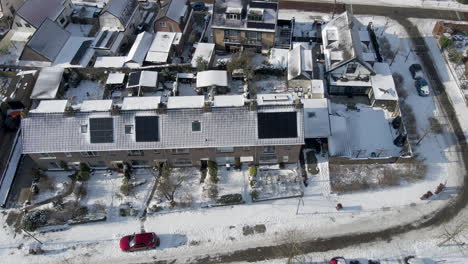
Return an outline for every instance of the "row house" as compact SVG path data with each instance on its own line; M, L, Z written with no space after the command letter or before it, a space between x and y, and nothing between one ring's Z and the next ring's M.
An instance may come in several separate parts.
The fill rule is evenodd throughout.
M73 5L71 0L27 0L16 12L13 22L12 27L13 30L17 31L34 33L47 20L57 23L60 27L65 28L67 24L72 20L70 18L73 11Z
M80 162L86 162L91 168L121 168L126 164L136 167L150 167L166 161L174 166L204 166L209 160L216 161L218 165L231 164L236 162L261 164L294 163L298 161L301 147L304 143L304 124L302 104L287 94L263 94L256 100L247 100L239 95L215 96L213 100L207 102L203 96L189 96L169 97L166 103L159 97L126 97L121 105L114 105L111 100L84 101L79 108L72 108L67 100L55 100L43 101L22 120L22 130L23 154L29 155L41 169L58 169L78 167Z

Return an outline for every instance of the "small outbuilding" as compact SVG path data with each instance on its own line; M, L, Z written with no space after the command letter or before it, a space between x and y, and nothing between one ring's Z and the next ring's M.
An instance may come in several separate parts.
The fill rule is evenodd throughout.
M197 92L206 93L213 91L218 94L223 94L228 92L228 82L227 71L215 70L208 71L204 71L197 74L197 79L196 88Z
M156 92L157 87L158 83L158 72L152 71L139 71L130 73L128 78L127 89L129 89L129 94L132 94L134 96L142 96L146 92Z

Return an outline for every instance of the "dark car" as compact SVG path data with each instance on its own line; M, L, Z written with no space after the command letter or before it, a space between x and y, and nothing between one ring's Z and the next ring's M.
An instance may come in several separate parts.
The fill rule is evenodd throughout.
M131 235L123 237L120 241L120 249L123 251L134 251L147 249L152 248L154 248L160 245L160 240L158 236L153 232L148 232L150 233L143 233Z
M425 79L421 78L419 78L415 80L415 86L419 95L422 96L428 96L430 92L429 93L429 88L428 83Z
M416 80L416 79L424 77L422 75L422 68L420 64L412 64L409 68L409 70L412 76L412 78Z
M196 2L192 5L192 9L195 11L205 11L206 9L205 3L203 2Z

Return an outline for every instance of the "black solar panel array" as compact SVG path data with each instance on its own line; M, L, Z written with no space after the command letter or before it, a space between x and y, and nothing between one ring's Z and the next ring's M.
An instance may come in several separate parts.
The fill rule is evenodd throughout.
M251 1L250 4L250 8L255 8L272 9L277 10L278 6L277 3L269 2L261 2Z
M113 141L113 118L90 118L89 123L90 121L90 139L91 143L112 143Z
M279 112L275 113L258 113L258 135L260 139L285 138L295 138L298 136L297 131L297 116L296 112Z
M104 31L98 41L96 42L95 47L101 47L101 45L104 40L109 32L108 31Z
M128 82L128 86L138 86L140 82L141 71L137 71L139 72L131 72L129 75Z
M71 62L72 65L78 65L88 49L91 45L92 44L92 40L87 40L89 41L84 41L81 45L77 52L72 59Z
M136 142L154 142L159 141L159 117L157 116L136 116L135 119Z
M247 27L249 28L266 29L275 29L275 24L271 24L258 22L247 22Z

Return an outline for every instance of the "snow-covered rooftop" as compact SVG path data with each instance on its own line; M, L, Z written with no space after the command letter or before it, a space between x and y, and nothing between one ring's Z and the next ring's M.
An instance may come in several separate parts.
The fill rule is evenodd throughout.
M32 113L62 113L66 110L65 109L68 104L68 100L42 100L36 108L30 111Z
M212 71L207 71L199 72L197 75L197 87L221 86L228 86L227 73L227 71L215 70L210 70Z
M70 33L61 27L56 23L50 20L51 19L46 19L44 22L34 34L27 44L27 46L51 62L54 62L65 45L70 37Z
M374 98L377 100L394 100L394 101L398 100L398 97L395 86L391 71L389 65L386 63L380 63L376 62L373 66L376 74L371 76L372 87Z
M287 49L283 49L273 48L269 51L271 51L269 62L271 64L276 68L286 68L288 65L288 56L289 50Z
M125 74L123 73L110 73L108 76L106 83L107 84L122 84L124 82Z
M243 106L244 104L244 97L241 95L216 95L218 96L214 96L214 107L236 107Z
M259 94L261 95L257 95L257 101L258 105L289 105L293 103L293 98L291 94Z
M154 71L140 71L138 72L133 72L129 74L129 83L128 81L127 87L136 87L140 86L149 87L157 87L158 76L158 72ZM136 79L137 77L137 80L133 80Z
M212 56L214 55L215 45L214 43L199 43L198 42L197 47L193 55L192 62L191 60L192 67L196 68L197 66L197 61L198 57L204 58L203 59L207 62L211 62Z
M308 72L313 72L312 52L310 49L306 48L302 45L296 45L293 49L288 52L288 81L298 77L302 75L306 75L307 77L312 78Z
M125 97L123 101L122 108L122 110L151 110L158 109L158 106L161 100L161 97L157 96L149 96L147 97Z
M304 106L304 134L305 138L324 138L330 136L330 121L328 107L328 99L302 99Z
M126 56L105 56L101 57L97 57L94 66L96 68L102 67L103 68L120 68L124 66L126 58Z
M51 67L48 68L43 68L40 72L30 97L32 99L55 99L62 80L62 76L65 68Z
M179 42L181 37L181 33L169 32L157 32L151 44L146 56L146 61L158 63L163 63L167 62L169 55L171 51L172 45L177 45Z
M83 112L99 112L110 111L112 107L112 100L85 100L87 101L83 101L80 107L80 111Z
M143 33L138 34L133 45L132 46L127 56L126 62L133 62L139 64L140 66L142 65L146 55L148 51L149 50L153 40L154 35L146 32L141 32Z
M83 37L71 36L65 44L64 46L53 63L53 66L62 67L85 67L89 64L94 54L94 49L90 48L93 38Z
M194 108L201 108L204 106L204 102L205 102L204 96L174 96L168 98L167 107L169 109L175 109Z

